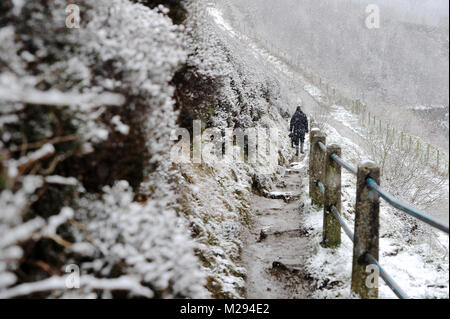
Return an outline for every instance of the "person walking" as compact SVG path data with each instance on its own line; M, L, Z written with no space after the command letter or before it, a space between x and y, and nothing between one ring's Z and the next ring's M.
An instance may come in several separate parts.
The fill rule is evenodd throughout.
M299 147L300 145L300 150L303 155L304 153L304 147L305 135L308 131L308 121L307 117L303 111L302 111L300 106L298 106L295 113L291 119L290 124L290 128L291 146L296 148L296 156L299 156Z

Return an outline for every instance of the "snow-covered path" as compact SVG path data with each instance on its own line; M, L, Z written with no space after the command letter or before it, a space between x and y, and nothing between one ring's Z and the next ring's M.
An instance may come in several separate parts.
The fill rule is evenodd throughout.
M300 201L285 203L281 200L268 199L256 196L251 199L255 216L250 234L244 234L243 263L248 272L247 277L247 298L306 298L310 295L314 298L350 298L350 284L352 243L348 240L337 252L320 247L322 212L310 207L307 192L307 185L302 185L301 178L306 179L305 173L301 172L296 176L286 176L287 186L304 193L302 200L304 208L299 208ZM289 95L290 104L287 110L292 114L296 106L296 101L301 100L307 114L314 117L328 112L326 133L329 133L327 142L340 144L345 152L342 157L354 165L363 158L367 158L367 152L362 134L364 128L350 111L340 106L323 107L308 89L311 85L301 72L270 52L265 45L233 28L221 11L212 7L209 12L226 39L243 50L250 51L252 56L264 67L264 71L279 81L285 95ZM441 239L441 234L429 233L429 244L421 243L409 244L401 234L403 223L396 220L387 207L383 207L382 217L382 251L381 262L392 276L415 298L448 298L448 237ZM343 212L350 225L353 221L352 208L354 201L354 178L348 176L343 172L344 184L343 197L347 210ZM380 286L381 298L396 298L383 281ZM265 228L267 237L259 241L261 233ZM333 279L329 287L319 288L325 283ZM302 161L300 166L305 170L306 162ZM316 290L310 289L311 285L316 286Z
M232 24L228 22L221 11L211 6L209 13L213 18L218 27L223 30L224 34L230 37L230 41L237 41L242 46L247 48L257 60L262 61L265 67L265 71L273 75L281 84L285 89L290 98L293 103L285 107L292 115L297 107L296 101L302 101L304 111L310 118L319 117L325 114L327 124L336 130L338 136L332 139L343 138L350 140L367 155L370 151L367 144L367 130L359 121L359 117L343 106L339 105L331 105L324 108L323 104L329 105L329 103L319 103L319 96L326 99L321 91L305 77L303 73L295 67L291 65L284 59L279 57L263 44L234 28ZM434 205L428 209L430 214L448 223L449 219L448 208L448 196L445 196Z
M269 193L267 198L256 195L252 199L254 214L252 226L246 237L242 258L247 271L247 283L246 294L247 298L268 299L278 298L289 299L308 298L312 289L312 281L307 275L303 267L307 252L306 248L308 244L308 231L301 227L301 209L299 203L299 192L302 188L301 184L300 171L293 169L287 169L285 177L281 179L276 191ZM269 197L278 198L282 197L288 195L285 199L272 199Z
M330 110L326 109L317 102L305 88L307 86L313 86L304 76L293 67L281 59L277 57L267 48L263 44L236 30L224 17L221 11L214 7L210 7L208 11L213 18L218 27L223 30L224 34L229 36L231 41L237 41L250 50L255 58L263 62L266 72L273 74L275 78L279 80L283 87L288 89L292 101L302 101L304 111L308 116L312 117L324 111L329 112ZM352 113L344 108L337 111L345 114L338 117L328 117L329 124L335 128L342 136L348 138L353 141L361 141L361 136L349 127L347 122L339 119L353 117ZM298 105L294 103L287 106L288 110L292 115Z

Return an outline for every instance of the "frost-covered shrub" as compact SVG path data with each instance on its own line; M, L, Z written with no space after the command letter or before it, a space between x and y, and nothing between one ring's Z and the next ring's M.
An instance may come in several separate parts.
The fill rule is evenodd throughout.
M53 216L47 220L37 217L24 221L23 216L26 213L29 206L36 198L35 192L42 186L44 182L43 178L36 176L27 176L21 179L19 190L14 192L10 190L3 190L0 194L0 203L2 208L0 216L0 298L15 297L14 291L10 294L8 287L13 286L20 279L17 273L17 269L22 267L20 260L26 257L26 253L22 247L22 243L27 242L31 243L36 242L43 238L47 238L57 241L63 242L63 239L57 235L56 231L58 227L69 219L73 217L73 209L65 207L59 214Z
M192 243L186 236L187 228L169 207L177 200L171 183L174 173L168 163L169 137L177 116L173 108L171 80L176 70L185 58L182 42L181 26L175 26L166 15L167 11L162 6L154 9L126 0L81 0L77 2L81 10L81 28L68 30L65 25L67 0L33 1L1 1L0 21L0 164L0 296L61 297L113 297L117 296L170 297L197 297L201 291L202 277L196 270ZM83 269L80 290L66 291L64 274L66 264L78 264ZM132 189L141 189L146 196L145 204L138 204L133 200L139 196ZM126 179L112 188L102 187ZM106 192L104 196L90 194ZM139 187L144 178L146 183Z
M149 173L169 170L167 166L162 167L167 161L170 131L175 127L176 114L173 108L173 90L169 83L176 69L185 58L180 31L182 27L175 26L164 14L164 8L150 10L141 4L131 4L128 0L102 1L87 13L87 28L89 37L85 49L95 62L96 75L94 79L95 83L113 91L122 93L127 99L125 106L118 112L122 119L130 128L130 132L125 140L118 138L112 149L99 148L94 160L98 162L106 161L108 168L115 167L118 172L127 172L135 166L140 168L129 176L118 176L114 179L126 178L135 188ZM155 189L165 181L159 179L160 173L153 179L152 189ZM118 152L128 155L121 159L111 158L111 154ZM151 164L151 171L144 171L144 163L148 159ZM142 176L134 176L143 172Z
M96 274L96 277L126 276L134 279L136 283L151 288L154 297L202 297L203 276L198 267L198 261L193 252L195 246L181 220L174 211L170 210L156 202L150 201L144 204L133 202L134 193L126 181L116 183L114 187L106 187L102 198L98 200L83 199L78 202L80 206L75 216L85 227L86 235L80 231L79 237L88 237L93 248L92 253L92 262L87 262L82 265L82 273Z
M231 37L228 32L224 32L214 19L213 13L217 13L213 7L204 2L195 2L188 6L189 16L186 23L188 58L184 68L177 72L174 81L177 89L175 96L180 112L179 125L188 129L192 129L192 121L200 119L207 128L212 127L220 129L231 128L235 129L253 127L278 128L287 124L281 113L289 106L287 100L282 97L280 84L272 75L267 73L264 66L240 39ZM256 165L225 160L216 165L179 165L182 176L176 181L182 195L179 202L181 211L190 224L193 236L200 245L196 251L207 275L207 287L213 298L244 298L246 270L239 265L243 244L241 236L250 224L252 215L251 202L253 177L257 171ZM282 146L281 153L285 158L289 158L289 151ZM263 187L270 188L270 175Z
M185 0L133 0L139 2L151 8L154 8L162 5L167 8L169 18L170 17L174 23L179 24L183 22L186 19L187 11L184 6L184 3L188 1Z

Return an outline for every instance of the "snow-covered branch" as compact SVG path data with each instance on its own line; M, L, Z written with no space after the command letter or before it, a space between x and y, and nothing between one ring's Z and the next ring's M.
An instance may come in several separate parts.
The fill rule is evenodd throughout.
M62 92L54 89L47 91L40 91L33 88L15 87L11 87L0 85L0 100L30 104L59 106L82 105L89 105L93 106L106 105L119 106L125 104L125 99L122 95L114 93L103 93L99 94L93 93L87 93L81 94L77 92Z

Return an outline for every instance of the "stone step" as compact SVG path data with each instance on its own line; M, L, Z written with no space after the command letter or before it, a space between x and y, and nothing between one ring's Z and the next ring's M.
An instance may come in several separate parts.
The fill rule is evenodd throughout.
M265 191L264 195L266 198L275 199L280 199L287 203L289 203L295 200L297 200L301 198L301 193L290 192L270 191L272 192Z

